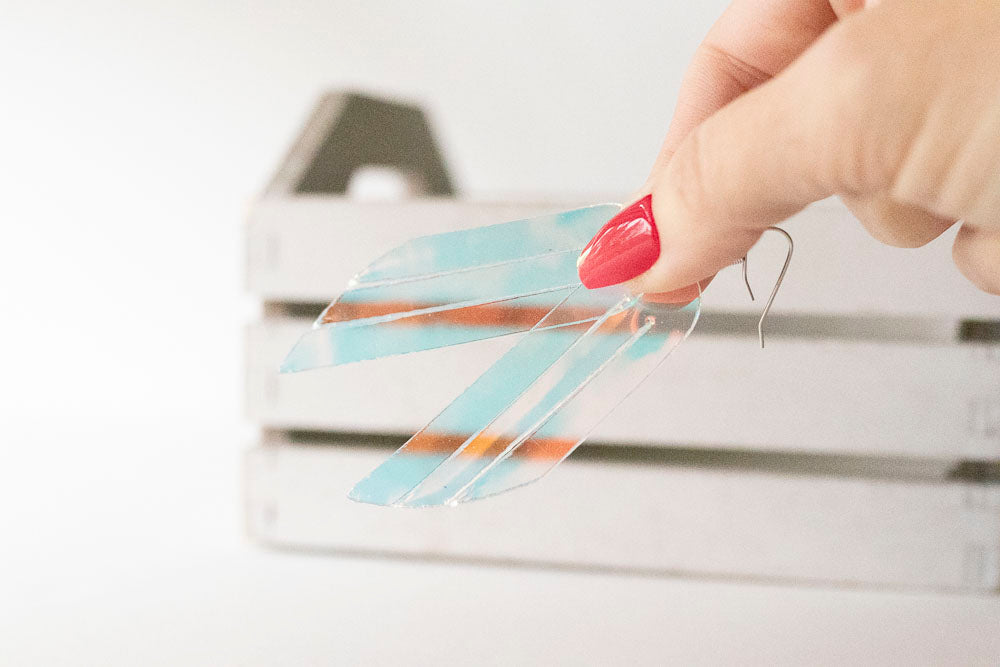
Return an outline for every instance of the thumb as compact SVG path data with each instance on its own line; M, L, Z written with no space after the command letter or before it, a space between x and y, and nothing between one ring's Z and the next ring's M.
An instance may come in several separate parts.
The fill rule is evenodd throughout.
M655 170L640 193L641 200L621 213L630 220L613 219L601 230L581 256L580 277L588 287L628 281L634 290L644 292L671 292L706 278L744 256L767 227L783 220L812 202L836 193L865 190L881 177L878 169L866 169L868 147L861 156L857 152L872 105L862 101L866 78L858 65L864 58L850 58L853 36L842 29L843 23L828 32L779 75L720 109L685 136L670 161ZM637 223L636 211L647 211L645 224ZM636 251L645 240L645 252Z

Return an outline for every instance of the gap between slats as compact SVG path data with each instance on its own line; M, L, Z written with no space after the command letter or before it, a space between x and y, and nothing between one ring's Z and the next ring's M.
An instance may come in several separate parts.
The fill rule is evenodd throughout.
M878 457L832 454L770 452L728 448L696 448L680 446L644 446L625 443L587 442L573 453L573 461L609 464L698 468L807 476L895 480L952 482L963 481L1000 485L1000 461L918 459L902 457ZM391 451L401 446L407 439L407 435L380 433L354 433L327 431L266 429L262 440L266 443L288 443L301 445L379 448Z
M878 341L897 343L949 344L958 342L967 343L1000 343L1000 320L959 320L939 318L874 315L857 315L853 316L773 313L765 320L765 332L768 339L791 338L821 340ZM742 337L755 337L758 315L753 313L735 313L703 310L695 333L702 335ZM311 303L267 302L264 306L264 315L268 318L295 318L313 320L328 304Z

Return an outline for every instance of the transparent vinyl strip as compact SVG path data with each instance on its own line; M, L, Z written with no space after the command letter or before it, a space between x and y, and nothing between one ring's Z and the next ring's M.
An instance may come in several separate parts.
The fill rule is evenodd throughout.
M368 266L353 279L352 284L408 279L435 274L447 273L562 251L582 249L603 225L621 209L619 204L600 204L572 210L488 226L415 238L393 249Z
M450 505L498 494L538 480L572 453L586 438L595 427L635 390L688 336L696 324L700 303L696 302L680 310L668 310L661 306L644 310L640 304L633 309L630 331L634 331L588 380L549 412L531 433L525 433L477 475L475 479L447 500ZM624 339L625 331L610 334Z
M446 308L457 308L487 303L514 296L538 294L551 290L579 284L576 263L580 250L570 250L463 270L455 273L425 276L421 278L370 285L362 284L347 290L328 307L317 322L317 326L377 318L390 319Z
M324 310L311 331L305 333L284 360L280 372L293 372L436 348L529 330L579 285L576 263L580 251L602 224L619 210L619 206L606 204L481 228L417 238L398 247L357 275L349 288ZM577 320L594 320L609 304L592 300Z
M686 338L698 319L700 299L682 307L647 303L639 297L625 296L594 322L556 328L544 320L439 415L351 491L351 499L374 504L419 507L456 504L509 490L540 478L571 453L598 423ZM605 290L589 291L581 289L576 299L600 298ZM559 319L560 305L547 317Z
M282 363L281 372L294 372L443 347L510 334L528 331L545 321L544 327L561 327L580 322L591 322L600 317L607 308L612 296L589 293L577 283L523 296L494 299L484 303L444 304L433 308L381 315L318 326L304 333ZM551 312L558 306L558 313Z
M469 434L490 423L500 409L516 399L590 327L589 321L561 326L568 319L564 313L574 311L580 300L587 301L588 291L579 285L567 299L539 322L535 328L481 375L422 430L416 434L382 464L355 486L349 496L355 500L382 505L391 505L396 503L465 443ZM535 335L538 331L551 329L551 335Z

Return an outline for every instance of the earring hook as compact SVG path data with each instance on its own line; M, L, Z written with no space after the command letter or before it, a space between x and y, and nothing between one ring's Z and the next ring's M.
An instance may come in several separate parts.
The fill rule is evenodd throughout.
M780 233L785 239L788 245L788 249L784 263L773 288L763 310L760 318L758 322L758 335L761 348L764 349L763 323L767 316L772 305L790 264L794 249L794 241L788 232L776 226L771 226L764 231L772 231ZM740 260L742 266L744 282L752 301L755 300L754 295L749 283L747 271L747 255Z
M744 282L749 294L751 301L755 301L755 297L753 292L748 278L747 261L747 256L745 255L737 262L742 265L742 273Z

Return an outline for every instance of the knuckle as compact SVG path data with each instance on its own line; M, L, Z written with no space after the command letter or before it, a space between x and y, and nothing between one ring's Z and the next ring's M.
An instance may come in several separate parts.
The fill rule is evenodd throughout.
M885 35L880 37L872 21L859 16L847 18L831 30L826 45L825 71L829 120L837 128L836 139L840 144L835 150L831 177L843 188L852 193L876 192L890 189L913 141L920 115L915 110L907 81L911 79L906 66L897 66L900 61L887 50Z

